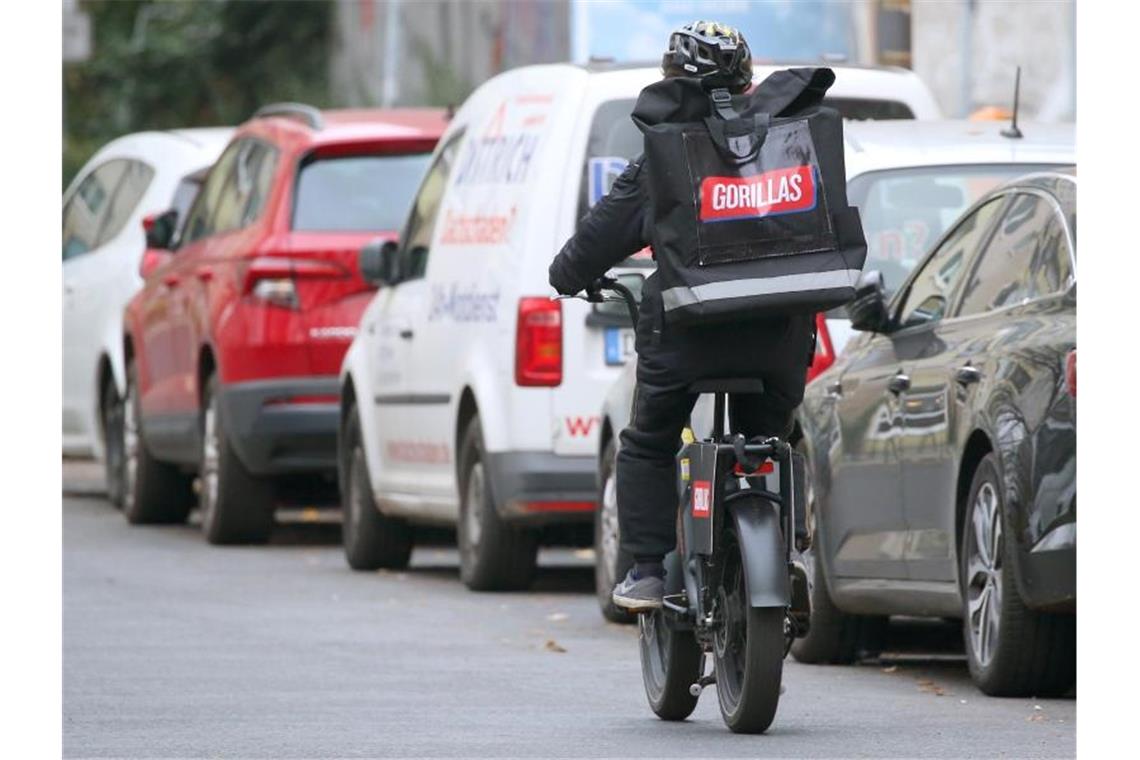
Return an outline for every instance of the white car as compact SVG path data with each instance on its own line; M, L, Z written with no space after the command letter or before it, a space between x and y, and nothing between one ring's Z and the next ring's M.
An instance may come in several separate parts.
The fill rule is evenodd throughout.
M341 486L346 510L344 538L348 564L361 570L407 563L415 524L458 526L462 580L473 589L519 588L530 583L539 543L565 541L588 544L597 494L597 456L601 427L598 411L627 351L611 318L579 300L551 300L547 267L589 206L605 193L628 157L641 149L641 138L628 117L640 89L661 77L659 69L543 65L513 69L483 84L456 114L433 157L399 243L362 253L362 270L382 285L363 318L342 370ZM831 94L835 105L851 116L937 117L931 93L909 71L839 68ZM621 269L634 271L649 261L643 254ZM760 79L777 67L756 67Z
M1075 164L1075 131L1072 124L1021 124L1022 138L1010 138L1000 134L1008 125L994 122L941 121L903 122L899 121L845 122L848 200L859 208L869 249L864 269L882 271L887 288L891 293L955 219L978 198L1004 181L1035 170ZM630 361L603 403L598 451L601 488L595 533L598 599L604 615L614 621L628 618L608 600L615 578L624 575L628 561L619 551L614 461L620 431L627 425L635 386L634 363ZM832 364L854 333L842 307L817 318L818 337L815 359L808 375L809 381ZM694 430L707 432L711 427L711 402L703 397L693 413ZM606 304L605 311L613 311L614 305Z
M106 423L116 424L114 410L107 421L102 410L120 408L117 399L126 385L122 353L122 314L126 303L142 284L139 267L145 244L142 218L174 207L184 213L197 193L200 178L197 174L214 163L233 131L228 127L143 132L120 137L101 148L78 173L63 196L63 453L70 455L93 455L107 462L109 495L117 503L121 496L120 479L115 476L121 464L121 451L105 452L104 431Z

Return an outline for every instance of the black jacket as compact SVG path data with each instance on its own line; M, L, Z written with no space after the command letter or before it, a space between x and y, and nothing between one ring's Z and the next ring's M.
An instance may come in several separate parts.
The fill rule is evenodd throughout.
M644 167L644 156L638 156L614 182L609 193L593 206L580 224L577 232L565 244L549 267L549 283L562 295L575 295L615 265L650 244L653 221L649 198L648 177ZM801 68L785 70L773 73L748 94L733 96L734 104L741 111L748 101L763 103L766 111L774 115L797 111L803 102L818 102L835 78L830 69ZM646 87L640 94L632 116L635 122L650 124L665 122L698 120L712 113L700 80L692 78L664 79Z

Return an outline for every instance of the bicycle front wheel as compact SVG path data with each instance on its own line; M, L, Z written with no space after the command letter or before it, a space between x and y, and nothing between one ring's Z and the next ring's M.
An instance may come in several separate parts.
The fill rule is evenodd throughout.
M731 533L725 546L723 584L718 596L724 623L715 635L714 656L718 699L723 720L734 733L762 733L771 725L778 707L785 650L784 609L778 607L752 608L746 590L741 551L735 536Z
M639 647L645 691L652 710L663 720L677 721L686 719L695 709L698 697L690 694L689 687L700 679L701 652L692 631L678 630L669 625L662 610L638 615L639 635Z

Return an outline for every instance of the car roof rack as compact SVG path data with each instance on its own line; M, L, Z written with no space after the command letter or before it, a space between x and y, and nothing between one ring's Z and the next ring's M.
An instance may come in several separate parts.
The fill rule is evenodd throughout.
M283 117L300 120L312 129L319 130L323 128L323 121L319 110L310 105L296 102L281 102L266 105L261 107L254 113L253 118Z

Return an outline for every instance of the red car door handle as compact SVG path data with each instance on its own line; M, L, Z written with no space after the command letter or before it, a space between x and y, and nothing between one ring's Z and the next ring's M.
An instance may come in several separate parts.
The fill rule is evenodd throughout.
M163 284L168 287L173 287L177 285L179 281L178 275L172 274L167 274L162 279Z
M213 270L207 267L202 267L197 270L196 275L199 280L203 282L207 282L211 280L213 276Z

